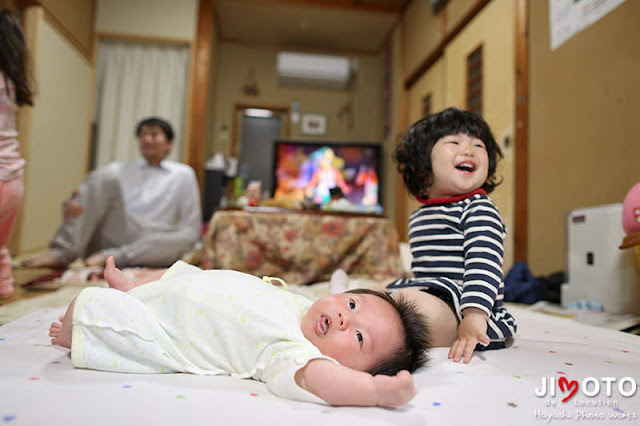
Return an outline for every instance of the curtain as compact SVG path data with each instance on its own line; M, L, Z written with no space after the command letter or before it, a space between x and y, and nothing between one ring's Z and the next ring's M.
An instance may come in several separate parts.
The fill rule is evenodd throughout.
M127 161L140 157L135 135L135 127L138 121L149 116L158 116L166 120L172 125L175 135L169 158L178 161L182 159L182 143L189 64L189 47L185 45L167 45L151 43L139 43L107 40L99 43L98 54L96 124L95 166L100 167L114 161Z

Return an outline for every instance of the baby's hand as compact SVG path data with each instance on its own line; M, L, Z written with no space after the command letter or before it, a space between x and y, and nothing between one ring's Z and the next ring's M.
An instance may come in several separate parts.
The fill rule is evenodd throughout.
M377 405L384 407L393 407L405 405L416 395L417 391L414 385L413 378L408 371L404 370L393 376L384 375L380 374L373 377L377 398Z
M468 363L477 344L481 342L488 345L491 342L486 334L487 328L486 314L482 311L475 308L467 308L464 313L464 317L458 328L458 338L452 345L447 357L458 363L464 355L464 363ZM473 311L468 310L473 309Z

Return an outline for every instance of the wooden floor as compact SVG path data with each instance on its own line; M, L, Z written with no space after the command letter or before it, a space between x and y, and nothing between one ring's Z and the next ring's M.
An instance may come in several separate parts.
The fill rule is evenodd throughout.
M25 289L20 285L37 277L52 271L48 269L35 268L33 269L14 269L13 271L15 292L12 297L4 299L0 297L0 306L15 302L24 299L50 293L53 290L31 290Z

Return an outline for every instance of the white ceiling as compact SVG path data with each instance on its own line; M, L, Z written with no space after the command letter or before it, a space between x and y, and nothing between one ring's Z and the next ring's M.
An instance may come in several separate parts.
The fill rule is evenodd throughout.
M219 38L223 41L273 45L283 48L310 50L365 52L373 53L380 51L387 36L393 28L403 9L410 0L214 0L215 21Z

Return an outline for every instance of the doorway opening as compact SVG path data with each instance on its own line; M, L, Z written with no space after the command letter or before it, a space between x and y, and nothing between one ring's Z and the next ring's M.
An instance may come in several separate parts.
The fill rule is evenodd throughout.
M273 155L273 148L275 141L290 136L289 107L239 104L235 105L231 155L238 158L239 170L246 182L255 181L261 181L262 192L269 192L270 197L273 183L274 168Z

